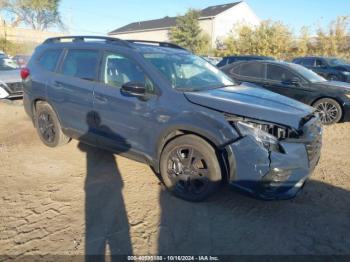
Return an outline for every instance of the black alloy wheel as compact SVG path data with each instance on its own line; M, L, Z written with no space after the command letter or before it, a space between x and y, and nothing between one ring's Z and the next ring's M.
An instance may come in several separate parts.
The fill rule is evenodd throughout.
M215 149L205 140L195 135L183 135L173 140L167 144L162 153L160 163L161 175L164 183L169 190L175 195L183 199L191 201L199 201L203 200L218 189L222 179L220 165L218 161Z

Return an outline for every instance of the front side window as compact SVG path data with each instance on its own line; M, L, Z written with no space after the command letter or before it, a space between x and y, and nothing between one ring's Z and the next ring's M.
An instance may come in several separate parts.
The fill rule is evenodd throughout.
M248 77L251 77L263 79L265 76L265 64L263 63L249 62L251 63L245 63L241 64L240 73L240 75Z
M297 76L288 70L279 66L273 65L267 65L267 79L270 80L278 81L283 82L292 80L293 78L297 78Z
M86 80L93 81L96 79L98 62L99 52L94 50L69 50L64 61L62 68L62 74Z
M327 80L314 72L313 71L306 68L302 66L295 64L289 64L289 65L292 69L293 70L303 77L305 79L313 83L319 82L323 82L327 81Z
M145 59L151 63L169 82L172 88L183 91L198 91L218 88L229 85L234 85L233 81L216 67L200 57L187 53L145 53L144 55Z
M106 53L104 60L104 70L102 78L103 83L111 87L117 88L121 88L125 84L129 82L135 82L143 84L145 86L148 93L154 93L154 85L146 75L140 66L136 62L131 59L119 54L111 53Z
M57 63L61 54L62 50L61 50L55 49L57 50L48 50L43 53L40 57L38 62L40 66L41 66L45 69L52 72L55 71Z

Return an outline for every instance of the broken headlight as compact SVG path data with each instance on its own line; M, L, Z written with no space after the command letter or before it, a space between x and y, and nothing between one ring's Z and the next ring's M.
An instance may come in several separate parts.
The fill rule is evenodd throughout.
M275 151L280 152L279 140L274 136L265 131L265 126L261 124L248 122L238 121L236 123L236 127L237 127L242 136L250 136L256 140L262 146L269 151Z

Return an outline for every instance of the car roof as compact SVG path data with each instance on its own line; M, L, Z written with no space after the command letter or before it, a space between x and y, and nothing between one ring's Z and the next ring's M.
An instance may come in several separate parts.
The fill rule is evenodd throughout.
M223 58L267 58L272 59L274 58L270 56L266 56L250 55L233 55L231 56L226 56Z
M50 38L45 41L40 47L44 47L46 48L50 47L67 48L92 48L101 49L107 46L110 48L117 47L128 49L130 51L145 53L189 53L191 52L182 47L172 43L164 42L151 41L139 40L122 40L117 38L94 36L66 36L64 37L60 37Z

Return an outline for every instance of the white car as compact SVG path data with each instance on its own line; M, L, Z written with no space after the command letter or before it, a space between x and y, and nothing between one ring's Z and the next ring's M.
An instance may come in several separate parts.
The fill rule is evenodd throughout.
M23 95L23 86L22 81L20 75L20 69L16 62L11 59L6 57L2 58L0 56L0 98L3 98L8 97L6 98L22 97Z

